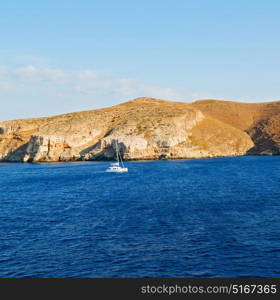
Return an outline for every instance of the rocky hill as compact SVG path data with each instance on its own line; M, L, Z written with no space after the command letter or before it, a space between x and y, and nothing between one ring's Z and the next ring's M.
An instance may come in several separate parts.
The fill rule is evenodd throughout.
M128 160L149 159L170 159L193 158L225 156L234 156L248 154L279 154L280 144L280 102L252 104L212 100L204 100L191 103L184 103L172 102L149 98L137 98L137 99L109 108L66 114L53 117L0 122L0 160L14 162L59 161L86 160L109 160L115 158L115 148L117 142L123 158Z
M254 143L254 147L248 150L247 154L266 155L280 155L280 101L261 103L241 103L225 101L210 100L194 101L193 106L200 110L205 114L217 119L225 123L240 129L249 135Z

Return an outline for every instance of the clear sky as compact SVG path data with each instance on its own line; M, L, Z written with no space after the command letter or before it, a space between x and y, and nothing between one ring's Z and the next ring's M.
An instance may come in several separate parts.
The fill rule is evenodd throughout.
M170 100L188 101L210 98L247 102L280 100L280 0L237 0L233 1L217 0L102 0L51 0L45 1L31 0L1 1L0 14L0 120L51 115L113 105L136 97L147 96Z

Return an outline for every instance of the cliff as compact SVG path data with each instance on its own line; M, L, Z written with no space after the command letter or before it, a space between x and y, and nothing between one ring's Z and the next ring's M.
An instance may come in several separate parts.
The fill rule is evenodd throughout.
M193 103L184 103L172 102L149 98L137 98L137 99L109 108L73 113L46 118L31 119L0 122L0 161L16 162L61 161L84 160L109 160L115 158L115 143L117 142L122 155L126 160L151 159L173 159L244 155L248 153L257 154L279 154L280 144L280 132L279 128L280 112L280 102L253 104L211 100L197 101Z

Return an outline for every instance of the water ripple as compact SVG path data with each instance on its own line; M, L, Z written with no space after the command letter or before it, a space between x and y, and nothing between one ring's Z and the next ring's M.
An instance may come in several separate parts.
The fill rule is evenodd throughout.
M104 171L109 163L99 162L44 164L0 164L1 177L0 184L0 277L253 277L279 277L280 253L280 185L280 157L251 157L174 161L128 162L129 174L109 174Z

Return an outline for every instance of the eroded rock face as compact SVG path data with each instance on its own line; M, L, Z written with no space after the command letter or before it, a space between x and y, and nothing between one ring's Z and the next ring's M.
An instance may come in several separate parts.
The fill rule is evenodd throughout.
M244 155L256 146L249 135L248 126L252 129L260 113L260 109L253 106L249 122L242 111L238 114L238 103L234 106L231 122L229 109L225 111L226 117L220 114L225 108L220 109L221 103L212 103L177 103L148 98L140 98L109 108L63 115L49 118L45 118L0 122L0 161L18 161L27 162L50 161L95 160L110 160L115 158L115 149L117 143L123 157L128 160L149 159L176 159ZM236 125L239 117L244 120L244 124ZM266 147L263 151L267 151Z
M276 114L269 117L264 118L258 122L255 123L248 131L254 142L254 147L249 150L249 154L270 155L280 155L280 114Z
M144 120L140 118L136 120L127 121L119 125L110 131L105 137L101 138L99 142L93 150L86 154L85 159L113 159L115 156L115 144L118 143L118 147L123 155L125 159L135 160L140 159L153 159L166 158L170 156L170 149L175 149L177 145L186 141L191 133L191 129L204 118L202 112L190 110L188 113L183 113L180 116L156 117ZM176 157L174 150L174 158Z

